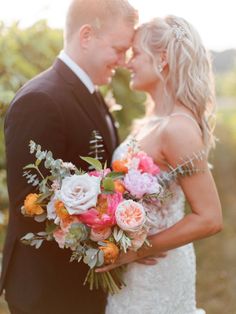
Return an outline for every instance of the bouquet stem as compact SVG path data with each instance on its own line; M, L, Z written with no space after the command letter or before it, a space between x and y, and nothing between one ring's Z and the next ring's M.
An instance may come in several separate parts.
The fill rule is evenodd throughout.
M89 270L86 276L84 283L84 285L88 284L90 290L102 288L102 290L106 293L114 294L118 293L125 284L123 280L122 279L122 275L124 268L123 266L117 268L107 272L100 273L96 273L94 268Z

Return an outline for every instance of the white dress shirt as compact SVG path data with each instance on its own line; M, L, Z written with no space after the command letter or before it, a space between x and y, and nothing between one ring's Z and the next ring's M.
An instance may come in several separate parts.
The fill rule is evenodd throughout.
M58 58L66 64L76 75L82 82L87 88L91 94L93 94L95 90L95 87L92 81L86 72L77 64L62 50L59 55Z

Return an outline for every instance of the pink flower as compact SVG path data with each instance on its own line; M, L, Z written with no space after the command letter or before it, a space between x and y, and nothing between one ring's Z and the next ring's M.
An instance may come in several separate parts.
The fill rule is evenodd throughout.
M112 231L110 227L106 228L100 229L91 229L90 238L91 240L96 242L105 240L110 236Z
M116 209L118 205L123 199L122 194L120 193L113 193L115 194L101 195L99 197L98 203L96 207L89 210L85 213L80 215L79 216L80 221L92 228L95 229L103 228L112 226L116 224L115 213Z
M156 175L160 173L160 169L154 162L152 158L148 156L145 152L141 151L140 151L134 156L137 157L139 159L139 163L138 168L142 173L148 173L154 175Z
M128 232L128 236L131 238L131 245L130 249L137 251L144 243L147 237L148 233L146 229L144 228L140 228L142 229L136 232Z
M88 174L91 176L100 177L104 177L111 172L111 169L110 168L106 168L106 169L99 171L98 170L90 171Z
M66 231L62 229L58 228L60 229L57 229L57 230L53 232L53 235L60 248L62 248L63 249L65 245L65 243Z
M124 179L124 184L126 189L134 196L138 198L142 198L144 194L148 194L159 193L161 189L161 187L155 177L148 173L142 173L138 170L130 170L126 175Z
M144 224L146 220L146 214L144 209L142 205L138 203L131 200L127 200L122 202L117 206L116 213L115 212L117 224L122 230L127 231L135 232L140 230Z

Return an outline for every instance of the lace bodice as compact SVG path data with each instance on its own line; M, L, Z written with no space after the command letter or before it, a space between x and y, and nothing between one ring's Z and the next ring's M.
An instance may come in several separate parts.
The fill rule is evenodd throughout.
M173 182L170 186L170 190L173 195L170 200L165 203L165 205L160 208L154 204L149 204L145 206L146 214L147 212L147 217L150 227L149 235L151 235L159 232L171 226L183 218L184 214L184 208L185 198L181 188L177 183L178 182ZM126 155L131 142L134 141L133 136L129 136L114 152L113 156L113 160L120 159L124 158Z
M194 249L192 243L173 250L167 252L167 257L160 259L156 265L150 266L137 263L133 263L129 264L123 278L126 285L119 293L108 297L108 303L106 309L106 314L204 314L205 310L200 310L196 308L195 291L195 280L196 270ZM146 206L146 210L150 224L150 234L155 234L171 226L180 220L184 215L184 203L185 199L181 187L175 182L170 186L173 196L162 208L158 208L154 205ZM114 151L113 159L122 159L126 154L132 137L130 136Z

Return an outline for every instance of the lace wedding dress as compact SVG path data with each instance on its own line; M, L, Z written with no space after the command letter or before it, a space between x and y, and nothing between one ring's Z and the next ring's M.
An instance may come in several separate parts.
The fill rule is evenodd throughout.
M106 314L204 314L205 310L196 309L195 290L195 283L196 269L194 249L192 243L187 245L168 251L167 256L159 259L157 264L152 266L135 263L129 264L123 278L126 285L118 294L113 295L109 295L106 310ZM184 215L184 208L185 198L180 186L175 182L171 187L174 197L162 209L157 211L156 208L148 208L148 218L152 223L152 228L150 234L155 234L179 221ZM130 140L130 136L126 141L121 144L116 150L114 154L114 159L121 159L126 153Z

